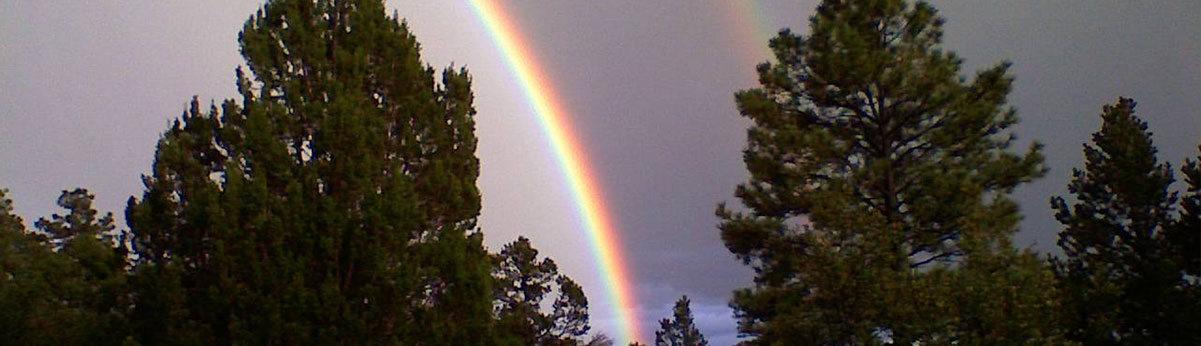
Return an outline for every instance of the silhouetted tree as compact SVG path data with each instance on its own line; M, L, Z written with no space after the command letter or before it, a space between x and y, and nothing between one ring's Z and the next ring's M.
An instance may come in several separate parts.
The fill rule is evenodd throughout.
M690 307L690 301L685 294L675 304L673 308L673 318L660 320L660 328L655 334L655 346L705 346L709 344L701 332L696 327L693 322L693 316Z
M721 233L727 248L756 270L755 286L736 291L732 303L747 344L971 344L985 342L1022 344L1057 343L1053 276L1033 252L1015 250L1010 239L1020 219L1016 203L1007 196L1015 187L1043 175L1041 148L1036 143L1023 155L1008 150L1015 137L1007 131L1017 120L1015 111L1005 103L1012 84L1007 62L982 70L970 82L960 74L961 58L941 48L943 19L926 2L823 0L810 22L810 34L804 38L784 29L770 44L777 62L758 65L760 87L736 94L740 114L753 120L743 158L751 179L735 190L745 209L718 207Z
M612 338L605 334L601 333L596 333L587 342L581 345L588 346L613 346L615 342Z
M554 261L548 258L539 259L538 252L526 237L519 237L516 241L506 244L495 257L496 299L496 313L499 319L499 328L505 332L513 343L523 345L572 345L583 344L582 338L589 330L588 302L580 286L569 278L559 273ZM558 292L552 304L550 313L543 310L543 304L552 292Z
M1176 259L1179 267L1183 269L1186 274L1192 277L1191 284L1196 285L1198 280L1201 276L1201 168L1198 164L1201 160L1201 154L1194 160L1187 160L1181 169L1187 187L1185 193L1180 201L1180 217L1166 236L1168 243L1173 245L1176 250ZM1201 153L1201 145L1197 149Z
M1071 338L1089 345L1195 345L1201 342L1201 332L1196 325L1201 309L1195 285L1182 275L1192 270L1179 261L1170 237L1176 223L1174 213L1177 194L1170 191L1174 178L1170 165L1158 163L1155 148L1145 122L1134 114L1135 101L1121 97L1116 104L1103 107L1101 130L1093 135L1091 144L1084 145L1085 169L1075 169L1068 191L1075 196L1075 203L1069 206L1062 196L1051 199L1057 218L1065 227L1060 234L1059 243L1065 258L1054 260L1054 268L1074 313L1070 314ZM1196 167L1186 166L1186 175ZM1195 229L1181 233L1201 232Z
M387 16L380 0L272 0L248 20L238 38L250 75L239 70L236 79L242 102L229 100L204 112L196 100L161 138L142 198L130 201L127 216L139 257L135 267L137 337L141 343L186 345L275 344L391 344L476 345L493 343L492 293L489 261L476 226L480 205L471 83L465 70L445 69L438 84L434 70L421 63L418 42L399 18Z

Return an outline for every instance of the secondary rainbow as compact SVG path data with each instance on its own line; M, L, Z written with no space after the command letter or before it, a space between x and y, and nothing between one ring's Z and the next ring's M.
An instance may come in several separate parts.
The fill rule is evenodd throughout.
M567 109L561 103L550 80L546 77L532 51L533 47L524 38L513 21L505 15L496 0L468 0L483 23L527 97L566 177L592 247L592 254L601 272L613 315L619 321L615 337L620 344L626 344L641 335L638 321L631 313L637 310L631 277L624 262L617 231L613 226L597 180L593 175L588 159L571 127Z
M736 40L740 53L753 67L774 55L768 45L768 41L775 36L775 29L769 28L767 10L766 12L757 0L734 0L732 1L721 1L727 7L724 12L727 16L728 23L735 31Z

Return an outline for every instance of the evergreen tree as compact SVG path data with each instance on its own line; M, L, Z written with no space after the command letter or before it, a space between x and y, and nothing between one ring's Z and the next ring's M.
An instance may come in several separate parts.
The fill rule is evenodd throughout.
M553 322L549 333L554 339L566 341L572 344L582 343L581 339L591 328L589 324L588 301L581 286L565 275L560 274L555 281L558 287L559 295L552 305L552 318Z
M128 260L125 233L116 231L111 212L98 217L98 212L91 206L95 197L83 188L70 191L63 191L56 204L68 211L66 215L55 214L49 219L39 219L34 225L42 232L50 236L50 242L58 249L57 254L67 261L70 272L58 282L63 291L58 293L58 299L72 309L78 310L87 315L85 320L77 322L71 329L79 330L82 342L95 345L105 344L112 345L122 344L127 333L126 315L130 304L126 280Z
M549 258L539 259L538 252L526 237L519 237L516 241L506 244L495 257L494 275L497 283L496 292L496 314L499 319L499 328L507 333L511 343L522 345L574 345L584 343L581 339L589 330L588 304L581 287L569 278L558 273L556 264ZM552 311L544 311L543 306L549 294L557 291L557 296L551 305Z
M144 344L207 345L255 344L474 345L493 343L490 265L476 225L480 202L470 79L465 70L445 69L438 84L434 70L422 64L417 41L398 17L388 17L379 0L272 0L248 20L238 38L250 75L237 71L241 102L230 100L203 110L196 100L162 137L141 199L130 200L127 215L138 257L134 270L136 338Z
M655 334L655 346L705 346L709 344L705 338L693 323L693 317L690 308L690 301L686 295L680 298L675 304L673 308L673 318L660 320L660 328Z
M1054 343L1057 337L1053 276L1032 252L1015 250L1010 241L1020 218L1016 204L1007 196L1016 186L1041 176L1044 170L1039 144L1020 156L1008 150L1015 137L1007 131L1017 120L1015 111L1005 103L1012 84L1007 62L982 70L970 82L960 75L961 59L940 47L943 20L930 5L899 0L852 1L824 0L810 21L811 34L803 38L784 29L770 44L777 62L758 65L760 87L736 94L740 113L753 120L743 158L751 177L735 191L745 209L718 207L722 237L730 251L756 270L755 286L736 291L732 303L747 344L853 344Z
M1201 307L1195 287L1183 276L1189 269L1178 261L1169 235L1175 223L1173 216L1177 195L1169 190L1174 179L1170 165L1158 163L1155 148L1145 122L1135 115L1135 101L1121 97L1116 104L1103 107L1101 130L1093 135L1091 145L1084 145L1085 169L1075 169L1068 188L1077 200L1070 207L1062 196L1051 199L1057 218L1065 227L1060 234L1059 244L1064 252L1064 258L1054 260L1054 268L1072 308L1070 329L1072 338L1089 345L1193 345L1201 343L1201 334L1195 326Z
M114 229L111 213L97 219L98 212L90 206L94 197L81 188L71 191L64 191L57 203L69 212L65 215L54 214L51 220L42 219L35 223L41 233L26 233L18 217L11 214L11 201L4 197L4 191L0 190L0 250L0 264L3 268L3 276L0 280L0 320L0 334L6 342L25 345L60 345L64 344L119 345L124 344L127 333L126 316L129 304L126 284L126 250Z
M1180 217L1166 236L1168 243L1176 247L1176 260L1180 268L1191 277L1191 284L1196 286L1201 278L1201 168L1198 164L1201 160L1201 154L1194 160L1187 160L1181 169L1187 187L1184 195L1180 201ZM1201 153L1201 145L1197 149Z
M65 307L54 296L52 288L60 278L58 269L66 264L50 250L44 236L27 232L21 218L13 214L12 200L7 199L7 189L0 189L0 339L7 343L27 345L61 345L74 340L59 331L72 316L64 313Z

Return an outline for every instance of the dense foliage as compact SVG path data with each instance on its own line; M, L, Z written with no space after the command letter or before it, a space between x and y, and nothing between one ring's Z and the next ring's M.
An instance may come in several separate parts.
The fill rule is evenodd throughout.
M421 62L418 43L398 17L388 17L380 0L278 0L269 2L247 21L239 39L249 73L236 73L241 100L229 100L204 110L196 99L159 140L151 175L143 178L145 190L140 198L131 198L126 213L128 237L115 233L111 216L97 217L86 191L65 192L59 203L71 213L36 222L40 233L26 232L4 199L3 237L5 278L0 283L5 339L29 344L298 345L471 345L502 344L514 334L503 329L508 310L495 311L494 266L475 223L480 207L471 82L465 70L447 68L436 82L435 71ZM551 334L571 344L588 331L587 302L581 288L567 277L554 276L561 297L553 305Z
M961 59L940 47L943 21L929 4L894 0L853 1L823 0L810 22L810 34L804 38L786 30L770 42L777 62L759 65L760 87L736 94L740 113L754 121L743 158L751 177L735 191L745 209L718 208L721 233L728 248L756 271L755 286L735 292L733 303L748 344L806 343L815 344L928 344L996 342L1051 343L1057 340L1053 278L1034 254L1014 249L1009 242L1021 215L1008 194L1017 186L1040 176L1044 170L1039 144L1020 156L1008 150L1015 137L1006 130L1018 120L1013 109L1005 104L1012 82L1007 62L982 70L969 82L960 76Z
M127 214L138 259L134 268L135 322L139 341L154 344L410 344L423 339L442 344L480 344L492 337L490 267L475 226L480 203L470 80L465 71L446 69L435 84L434 71L421 63L417 41L397 18L389 18L380 1L335 1L272 0L247 22L240 35L241 49L253 79L238 71L241 102L227 101L204 112L196 102L162 138L142 199L131 200Z
M67 210L67 214L36 221L37 232L26 232L20 218L12 214L12 202L4 196L6 191L0 189L0 338L5 342L22 345L121 345L127 341L129 298L127 285L126 254L121 233L116 233L111 215L98 216L98 212L91 207L93 196L83 189L62 192L57 205Z
M1123 98L1103 108L1101 129L1093 135L1092 144L1084 146L1085 170L1075 170L1068 188L1075 198L1075 204L1069 205L1062 196L1051 199L1057 218L1066 228L1060 233L1059 245L1064 250L1064 258L1054 260L1054 268L1072 310L1068 326L1074 339L1089 345L1195 345L1201 343L1196 323L1201 317L1201 293L1197 282L1198 234L1196 207L1197 176L1195 162L1188 162L1184 170L1191 194L1185 197L1184 210L1180 219L1176 219L1177 193L1171 192L1174 175L1170 165L1157 163L1157 152L1146 123L1135 114L1135 101Z

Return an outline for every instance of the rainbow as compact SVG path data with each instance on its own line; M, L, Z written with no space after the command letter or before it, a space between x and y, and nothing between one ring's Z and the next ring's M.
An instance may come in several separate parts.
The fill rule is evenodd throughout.
M625 262L618 237L618 230L613 226L597 180L567 116L568 110L561 104L553 86L542 70L532 51L533 47L524 38L511 19L505 16L497 0L469 0L474 10L483 23L527 97L551 145L569 185L590 241L593 256L602 274L608 300L618 323L618 329L614 338L621 344L629 343L641 335L638 321L633 314L638 308L632 287L633 281Z
M774 56L767 44L768 40L775 36L774 29L768 29L766 13L756 0L741 0L739 1L722 1L728 8L725 12L728 16L729 24L737 30L736 37L748 39L738 41L745 46L738 48L747 60L755 64L762 62L764 58Z

